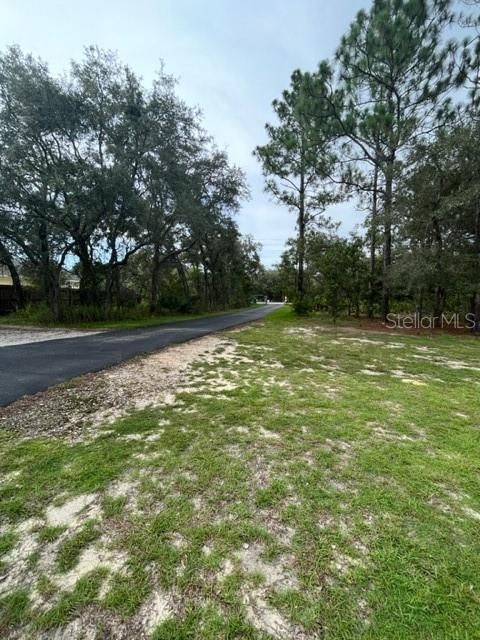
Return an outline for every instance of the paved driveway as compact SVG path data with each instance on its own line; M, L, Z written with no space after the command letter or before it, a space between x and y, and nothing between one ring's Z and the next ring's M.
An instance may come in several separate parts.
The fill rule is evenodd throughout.
M169 345L184 342L217 331L262 318L282 305L270 304L265 306L203 318L166 324L157 327L86 334L73 337L56 337L46 340L0 347L0 407L11 403L25 395L30 395L85 373L97 371L113 365L135 356L155 351Z

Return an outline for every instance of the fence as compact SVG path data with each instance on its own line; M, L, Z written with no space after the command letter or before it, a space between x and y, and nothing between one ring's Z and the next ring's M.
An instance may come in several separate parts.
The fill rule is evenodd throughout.
M0 315L4 315L16 311L17 305L12 285L0 285ZM66 305L79 304L79 292L80 291L68 288L61 288L60 295L61 303ZM24 291L25 298L27 303L37 303L42 302L43 298L42 293L37 289L25 286Z

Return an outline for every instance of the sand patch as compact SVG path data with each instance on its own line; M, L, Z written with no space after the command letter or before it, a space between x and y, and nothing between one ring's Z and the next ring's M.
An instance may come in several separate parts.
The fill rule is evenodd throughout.
M465 515L476 520L480 520L480 512L477 511L469 507L462 507L462 510Z
M300 327L291 327L284 330L284 334L303 337L316 337L317 333L314 328Z
M16 470L8 473L4 474L0 477L0 485L4 484L8 484L13 482L22 474L22 470Z
M33 576L28 564L28 560L32 553L36 552L38 548L38 544L36 536L30 532L30 523L22 528L17 528L17 532L20 533L14 548L2 557L2 561L6 566L1 569L0 573L1 577L0 582L0 596L8 593L19 587L19 585L30 585L33 579Z
M261 593L257 590L243 592L243 603L245 607L247 618L255 628L266 633L279 640L303 639L307 637L301 630L290 622L276 610L269 605Z
M417 379L411 378L403 378L401 379L402 383L408 384L416 386L425 386L428 384L427 383Z
M440 356L439 355L429 356L414 354L412 358L419 359L428 361L433 364L454 370L468 370L473 371L480 372L480 367L471 364L463 361L457 360L452 360L446 357Z
M157 626L164 622L175 614L172 599L169 595L162 591L157 589L152 593L148 599L142 606L139 615L145 630L149 635L153 633Z
M242 591L242 598L247 618L255 628L281 640L289 640L293 638L307 638L301 628L293 624L277 610L268 603L268 592L273 589L277 590L294 589L298 588L298 583L291 569L293 558L289 556L283 556L270 563L265 561L261 557L264 547L260 544L244 545L243 549L235 553L232 559L228 558L224 560L217 578L222 579L231 574L237 566L242 572L249 574L261 574L264 584L254 588L243 586Z
M348 554L337 552L336 547L331 566L335 573L345 574L354 568L360 566L364 566L361 560L348 555Z
M102 547L101 544L87 548L82 552L76 565L72 570L65 574L56 577L55 581L60 588L66 590L71 590L79 579L96 569L101 568L106 568L112 573L120 572L124 567L128 559L128 554L116 550L112 550Z
M97 499L97 494L84 494L71 499L67 501L60 506L51 506L46 509L46 518L49 525L54 526L72 526L76 519L76 516L82 511L93 504Z
M377 437L387 440L391 441L404 442L415 442L423 438L419 437L416 438L408 435L387 429L383 426L373 422L374 423L367 423L367 426L371 428L373 434Z
M268 430L260 426L259 431L260 435L265 438L275 440L280 440L281 438L280 434L277 433L270 430Z
M272 563L264 561L261 556L264 550L263 544L245 544L243 549L237 552L234 556L239 562L242 570L247 573L258 573L262 575L265 586L270 587L276 585L291 589L297 588L298 584L296 579L291 571L290 566L293 562L293 557L285 556L278 558Z
M381 346L385 343L383 343L379 340L374 340L367 338L360 337L356 338L352 337L343 337L338 339L343 342L350 342L362 344L370 344L378 346Z
M133 481L123 480L119 480L112 483L108 488L106 492L106 496L113 498L131 498L135 496L138 491L139 482Z

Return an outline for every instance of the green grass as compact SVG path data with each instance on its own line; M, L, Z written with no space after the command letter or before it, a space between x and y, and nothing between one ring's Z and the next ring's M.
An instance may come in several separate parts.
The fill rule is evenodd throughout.
M51 543L57 540L62 534L66 530L66 526L46 526L39 529L37 535L39 541L43 543Z
M8 531L10 532L0 534L0 557L6 554L12 550L15 546L17 540L17 536L15 535L13 531Z
M0 486L0 508L8 525L0 541L6 555L23 535L17 525L28 518L44 518L47 507L81 494L97 495L96 523L87 509L68 530L47 523L34 532L40 559L31 572L39 571L36 582L21 585L2 606L7 613L4 633L20 625L31 630L60 628L86 611L97 613L99 628L109 619L120 620L132 633L153 591L165 598L164 613L152 634L156 640L294 637L298 633L327 640L362 638L370 640L477 638L480 624L480 342L466 335L419 336L361 332L352 327L335 328L315 316L299 319L286 307L269 316L263 324L226 337L237 342L235 355L197 362L193 376L174 404L134 413L110 426L95 439L76 443L46 438L23 440L5 432L0 439L0 472L14 478ZM82 551L99 544L97 535L107 536L114 553L126 559L121 568L107 566L80 578L73 589L58 588L64 571L74 571ZM45 607L28 609L32 583L45 598ZM125 495L108 493L115 480L131 483ZM55 561L47 571L42 554L46 542ZM267 613L277 621L277 632L268 627Z
M6 632L15 628L26 622L30 605L29 600L29 595L27 589L21 589L12 592L7 595L0 598L0 637L5 637Z
M105 496L102 506L103 508L103 512L106 518L113 518L121 516L127 501L125 496L112 497L110 496Z
M111 436L102 437L91 444L80 443L72 446L62 441L43 439L33 439L13 445L9 436L5 434L0 434L0 447L2 454L0 461L0 474L7 474L11 471L21 471L21 475L11 482L0 485L0 511L5 519L12 522L41 515L46 505L51 504L60 493L67 491L74 495L102 490L118 476L131 458L143 445L117 439ZM150 415L144 415L138 424L152 424Z
M57 559L58 567L61 572L65 572L71 569L75 566L82 551L100 536L100 531L95 520L88 520L79 531L63 542L58 551Z
M79 611L84 607L96 601L101 584L105 577L105 571L99 569L79 579L74 589L70 591L62 593L57 603L47 611L38 614L34 620L34 627L39 630L46 630L64 625L74 618Z

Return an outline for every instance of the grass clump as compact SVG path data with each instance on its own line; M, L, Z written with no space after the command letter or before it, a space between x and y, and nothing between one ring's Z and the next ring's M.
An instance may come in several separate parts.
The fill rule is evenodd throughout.
M81 609L86 606L94 603L97 599L99 590L108 572L102 569L99 569L83 577L78 580L73 590L61 594L57 603L52 607L38 616L34 622L36 629L45 631L56 627L60 627L65 625L76 616Z
M0 598L0 637L5 637L7 632L27 622L29 613L30 603L29 594L26 589L20 589Z
M46 526L41 528L37 532L37 536L40 543L50 543L54 542L65 532L66 528L65 526Z
M121 515L124 509L128 499L124 496L105 496L102 503L103 512L106 518L112 518L117 517Z
M81 552L98 538L101 534L100 530L95 520L89 520L84 524L80 530L63 542L58 551L57 559L57 563L60 571L65 572L73 568L77 562Z
M10 552L15 546L17 539L17 535L12 531L0 534L0 557Z

